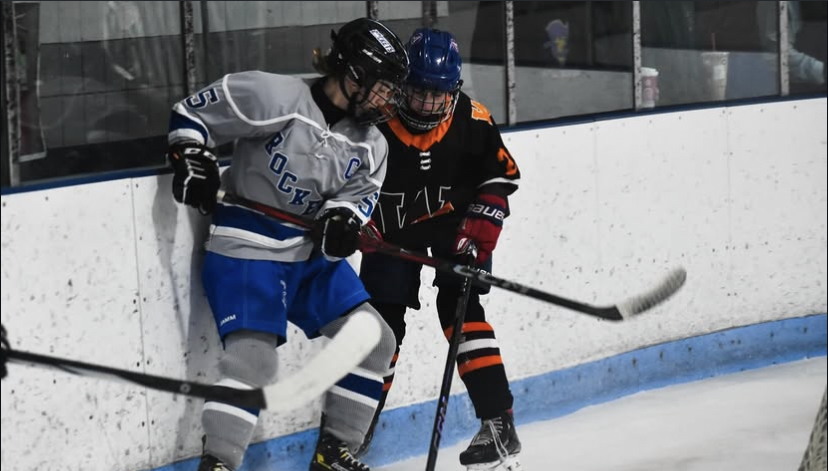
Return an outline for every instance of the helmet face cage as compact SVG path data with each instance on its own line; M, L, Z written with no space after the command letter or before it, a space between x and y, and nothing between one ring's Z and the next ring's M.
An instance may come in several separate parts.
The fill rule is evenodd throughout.
M432 89L421 89L407 84L402 88L399 106L399 112L400 116L409 128L416 131L427 131L436 127L441 123L447 121L453 113L457 103L457 98L460 91L462 80L454 91L444 91Z
M345 76L360 87L358 91L352 94L345 94L349 101L348 114L352 116L358 125L365 126L376 124L389 120L395 116L397 111L397 103L396 98L402 80L393 81L364 72L358 67L349 67L349 73Z
M376 124L390 120L396 115L398 108L396 100L397 86L386 81L377 80L370 90L361 89L354 101L356 109L354 113L354 118L358 125L365 126Z
M349 102L348 113L360 125L366 126L386 121L395 115L397 109L395 95L408 73L408 57L402 43L394 33L377 21L361 18L345 25L336 33L331 34L334 41L330 56L335 66L335 73L339 76L341 89ZM349 93L345 84L346 78L359 86L357 93Z
M409 76L401 92L399 113L406 126L415 131L426 131L434 128L452 116L462 84L461 75L462 63L457 43L451 33L432 29L422 28L415 31L408 43L407 48L411 63Z

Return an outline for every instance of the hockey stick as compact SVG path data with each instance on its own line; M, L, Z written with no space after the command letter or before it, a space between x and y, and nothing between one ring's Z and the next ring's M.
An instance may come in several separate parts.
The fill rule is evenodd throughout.
M464 278L462 286L462 296L458 299L452 333L449 342L449 348L443 375L431 437L426 467L426 471L434 471L435 467L449 400L451 387L462 331L471 290L471 278ZM476 255L476 249L470 246L472 252ZM475 255L471 255L471 260L474 261Z
M288 411L299 407L323 394L335 383L355 368L374 348L379 342L381 334L380 325L374 317L367 313L358 312L352 315L339 332L330 341L306 366L294 374L262 389L245 390L215 385L211 385L152 375L72 360L10 349L3 353L14 363L28 364L55 369L82 376L94 376L134 383L157 390L197 397L207 400L222 402L246 408Z
M580 302L532 288L521 284L496 277L480 269L443 260L409 250L363 235L360 239L361 250L365 252L375 252L416 262L445 272L472 279L476 283L500 288L595 317L615 321L625 320L649 310L672 296L686 282L686 271L681 267L673 269L668 275L651 290L611 306L596 306ZM227 204L242 207L305 229L311 228L312 222L300 216L290 213L220 190L218 194L218 200Z

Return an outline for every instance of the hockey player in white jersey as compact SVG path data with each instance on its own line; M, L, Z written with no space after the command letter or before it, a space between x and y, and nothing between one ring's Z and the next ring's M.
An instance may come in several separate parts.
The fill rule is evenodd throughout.
M359 232L372 215L386 171L387 141L373 125L390 118L395 111L393 96L407 74L408 58L400 39L380 22L358 18L331 35L334 41L328 54L316 56L316 66L325 76L308 80L256 71L230 74L174 105L170 125L168 157L174 170L173 193L176 200L213 215L201 279L225 349L219 365L222 385L257 389L275 380L277 365L276 348L286 341L287 320L301 328L309 338L335 335L351 314L368 311L379 320L384 334L380 343L356 370L341 380L326 394L320 436L309 470L368 471L351 453L362 443L381 396L384 374L396 348L393 332L368 303L369 296L356 274L344 258L356 251ZM260 412L207 401L202 414L206 445L198 471L218 471L239 469ZM310 232L272 220L243 208L216 203L218 188L317 221ZM214 147L235 141L231 165L220 178Z

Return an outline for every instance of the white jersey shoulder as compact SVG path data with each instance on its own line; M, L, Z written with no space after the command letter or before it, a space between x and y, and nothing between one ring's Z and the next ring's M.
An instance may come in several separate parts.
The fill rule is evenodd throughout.
M280 131L288 120L312 114L316 107L307 83L300 78L257 71L249 71L227 75L201 90L174 105L169 140L173 142L184 139L193 139L212 147L224 144L240 138L269 135Z
M238 118L246 122L258 125L267 125L277 120L294 118L298 115L307 115L310 108L315 107L308 83L300 78L257 71L251 71L227 75L223 78L222 83L223 91Z

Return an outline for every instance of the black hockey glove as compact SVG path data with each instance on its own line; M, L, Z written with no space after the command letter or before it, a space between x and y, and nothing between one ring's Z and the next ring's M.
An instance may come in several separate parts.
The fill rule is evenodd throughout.
M209 214L215 208L217 192L220 186L220 178L218 162L216 156L206 146L193 142L184 142L171 145L167 156L174 171L173 184L173 195L176 201L197 208L204 214Z
M353 212L346 208L340 207L327 210L314 221L314 225L311 231L311 237L324 255L331 259L340 259L350 256L358 249L361 225L359 220Z
M5 327L0 325L0 329L2 329L2 351L0 360L2 364L0 365L1 373L0 379L7 377L7 352L11 349L7 339L7 335Z

